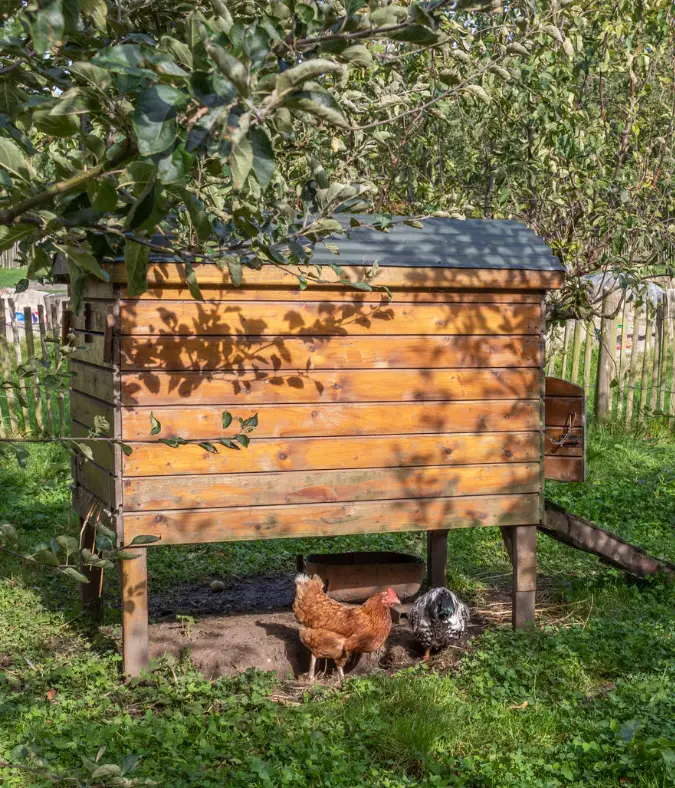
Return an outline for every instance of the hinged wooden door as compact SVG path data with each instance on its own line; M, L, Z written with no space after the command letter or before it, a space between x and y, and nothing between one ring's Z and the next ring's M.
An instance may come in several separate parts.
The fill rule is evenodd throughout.
M570 482L584 481L586 473L585 453L586 431L584 388L563 379L545 377L545 431L544 466L546 479Z

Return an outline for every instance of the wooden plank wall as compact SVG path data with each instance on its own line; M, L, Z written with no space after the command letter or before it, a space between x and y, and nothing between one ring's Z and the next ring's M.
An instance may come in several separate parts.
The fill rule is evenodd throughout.
M71 355L69 367L75 374L71 381L70 403L71 433L74 437L86 438L96 416L104 416L110 427L107 436L113 438L119 433L119 399L111 355L105 348L105 331L107 316L116 313L116 302L111 285L102 291L99 285L93 280L87 284L84 294L84 308L79 314L71 316L71 328L78 336L79 349ZM83 462L75 460L73 471L76 489L73 499L74 510L82 517L86 517L93 496L102 499L111 515L116 511L120 498L118 490L121 482L121 468L115 447L110 442L90 442L94 460ZM110 525L115 526L115 519L104 515L104 520Z
M121 460L123 467L124 542L141 533L162 536L161 544L493 525L537 524L540 504L540 412L542 392L541 292L521 290L422 291L398 290L391 302L383 294L324 289L281 288L279 284L235 289L222 282L205 283L203 303L194 301L178 280L163 286L158 280L142 298L119 301L122 437L135 451ZM151 411L163 427L157 438L177 437L214 441L233 432L222 428L221 415L227 409L236 421L258 412L259 426L246 450L210 452L196 444L173 448L150 441ZM89 408L109 405L104 386L85 376L78 389ZM92 301L86 317L90 331L103 332L107 303ZM85 316L77 319L75 329L85 330Z

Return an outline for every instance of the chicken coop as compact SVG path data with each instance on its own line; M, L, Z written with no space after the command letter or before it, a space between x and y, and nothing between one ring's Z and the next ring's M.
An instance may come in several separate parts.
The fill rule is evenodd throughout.
M84 291L83 309L70 320L81 347L72 355L71 414L73 435L86 437L97 416L104 416L117 443L95 442L92 461L75 463L73 505L91 537L94 509L114 529L122 546L145 534L160 538L153 545L134 547L140 557L121 563L124 669L134 675L148 662L147 550L178 544L405 531L428 531L428 575L432 586L444 585L448 530L467 527L499 527L512 558L514 626L533 619L536 581L536 527L543 521L543 478L582 479L584 474L584 403L580 387L544 376L545 295L563 284L564 268L541 239L524 226L508 221L429 219L421 229L396 221L386 233L363 224L315 250L310 273L320 266L322 282L301 290L296 277L273 265L246 271L243 285L235 287L228 272L212 264L194 264L204 301L191 297L183 263L152 257L148 267L149 290L139 297L129 297L123 262L105 263L111 283L90 279ZM258 424L247 447L226 448L235 428L256 414ZM88 602L99 593L98 570L91 569ZM335 262L356 288L340 284ZM159 439L190 441L175 448Z

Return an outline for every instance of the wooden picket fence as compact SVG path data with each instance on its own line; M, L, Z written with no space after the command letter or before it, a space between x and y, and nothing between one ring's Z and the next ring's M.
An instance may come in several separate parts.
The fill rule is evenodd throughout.
M63 392L51 392L40 384L40 375L37 367L30 375L22 376L17 375L17 368L30 368L31 360L37 358L46 374L58 364L60 357L61 329L64 299L63 295L55 294L45 296L45 303L37 306L38 321L33 324L33 310L29 305L18 311L13 298L0 297L0 382L11 380L17 387L0 389L0 437L8 438L29 435L46 435L61 436L67 433L65 397Z
M18 243L12 247L0 253L0 269L16 268L21 266L21 261L18 255L19 247Z
M603 302L602 315L617 315L588 321L570 321L552 330L547 339L547 373L584 386L588 403L588 412L593 412L597 421L618 420L630 428L652 417L675 418L675 289L665 289L663 299L657 303L644 303L630 297L616 310L621 302L617 293L606 295Z

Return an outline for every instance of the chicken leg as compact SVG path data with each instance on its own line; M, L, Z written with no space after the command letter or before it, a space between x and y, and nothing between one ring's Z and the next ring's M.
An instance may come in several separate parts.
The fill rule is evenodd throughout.
M429 660L430 656L431 648L427 648L425 652L424 656L421 661L422 662L426 662Z
M308 683L313 684L315 679L315 675L316 663L317 659L316 657L312 652L311 656L309 673L308 674Z

